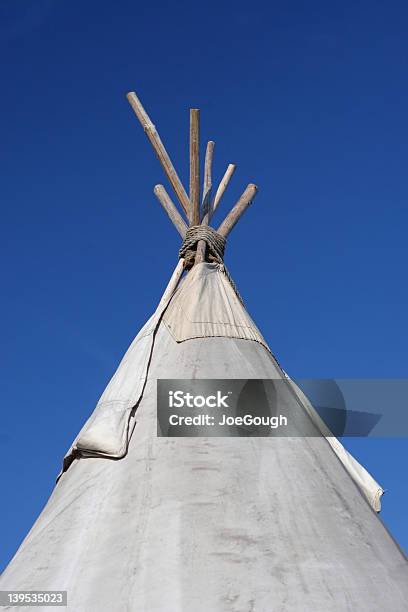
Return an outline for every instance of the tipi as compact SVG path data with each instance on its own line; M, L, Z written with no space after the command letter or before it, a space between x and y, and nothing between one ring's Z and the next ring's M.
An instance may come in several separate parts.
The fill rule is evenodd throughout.
M236 167L230 164L217 190L212 189L213 142L207 143L202 198L199 183L199 110L190 111L190 192L188 196L153 125L134 92L129 94L129 101L156 152L186 216L188 225L161 184L154 192L183 239L179 261L157 309L133 341L92 414L67 453L59 480L46 506L2 576L0 586L2 590L68 590L68 609L77 612L324 612L402 612L408 610L408 571L405 557L379 519L381 487L332 435L301 391L281 368L247 312L223 262L225 239L256 194L257 187L251 183L216 231L208 226ZM289 411L296 426L293 437L157 437L156 380L171 379L272 379L280 382L277 400ZM316 435L302 435L309 427Z

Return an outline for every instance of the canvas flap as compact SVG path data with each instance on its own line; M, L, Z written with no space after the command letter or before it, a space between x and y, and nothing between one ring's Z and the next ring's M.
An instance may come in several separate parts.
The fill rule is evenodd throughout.
M126 454L129 440L135 425L134 414L135 408L142 397L148 374L150 360L153 349L155 332L160 324L163 313L167 307L177 287L183 272L183 263L181 259L177 265L155 312L140 331L125 354L116 371L98 402L92 414L83 427L64 458L63 471L67 469L76 456L103 456L113 458L121 458Z
M378 513L381 509L381 498L384 492L382 488L363 466L350 454L333 434L319 415L307 397L303 392L286 373L282 370L292 389L310 417L314 424L325 438L349 475L369 502L370 506Z
M253 321L243 306L241 301L226 275L218 264L208 263L203 263L195 266L189 273L184 281L179 287L163 317L163 321L170 333L177 342L182 342L193 338L206 337L226 337L253 340L262 344L267 348L267 344Z

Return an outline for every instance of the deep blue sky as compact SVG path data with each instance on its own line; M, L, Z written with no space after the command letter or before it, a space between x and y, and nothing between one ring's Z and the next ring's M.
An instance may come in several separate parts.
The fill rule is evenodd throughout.
M177 259L179 239L151 192L155 184L166 180L124 95L136 89L150 113L186 185L188 180L188 107L202 108L202 138L216 140L215 179L221 177L228 162L238 163L237 173L217 215L220 220L249 181L261 186L256 201L230 236L226 260L249 309L285 369L294 377L407 377L407 226L408 6L403 2L259 2L153 3L89 1L4 0L0 3L1 91L1 228L2 297L1 490L1 567L8 561L46 501L65 452L94 405L130 341L155 306ZM402 546L407 546L407 440L349 440L348 446L389 492L383 499L383 519Z

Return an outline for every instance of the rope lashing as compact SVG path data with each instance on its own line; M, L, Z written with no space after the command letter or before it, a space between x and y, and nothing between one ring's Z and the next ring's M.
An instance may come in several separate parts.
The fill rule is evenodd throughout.
M223 263L226 239L215 231L213 228L203 225L191 226L187 231L182 245L179 251L179 257L185 259L185 266L188 268L194 264L197 246L197 244L200 240L204 240L207 244L208 254L207 256L209 261L213 261L221 264Z
M229 272L224 263L224 254L226 243L226 239L209 226L201 225L190 227L187 231L182 245L179 251L179 258L184 258L185 262L185 268L191 268L195 262L197 244L201 239L206 242L208 251L207 258L210 262L214 262L218 264L219 270L225 274L239 300L243 303L242 298Z

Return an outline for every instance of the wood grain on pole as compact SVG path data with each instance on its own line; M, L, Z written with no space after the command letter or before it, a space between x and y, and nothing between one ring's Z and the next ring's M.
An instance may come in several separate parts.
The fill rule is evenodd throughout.
M186 224L180 214L164 187L164 186L159 184L154 187L154 193L171 220L174 225L181 236L184 239L186 232L188 228Z
M210 211L211 216L213 215L222 197L223 196L232 176L234 173L237 166L233 164L229 164L225 173L219 185L215 194L211 210Z
M203 225L208 225L210 216L212 181L212 168L214 148L215 144L212 140L207 143L205 162L203 192L203 198L202 209L203 217L201 223ZM195 264L205 261L206 251L206 243L204 240L200 240L197 245Z
M208 224L209 217L211 216L211 203L212 181L212 169L215 141L208 141L206 149L205 161L204 174L203 189L202 208L202 224L206 216L207 218L204 224Z
M142 105L140 101L134 92L128 92L127 97L130 104L141 124L170 182L185 213L189 218L190 201L178 175L163 144L155 127Z
M225 219L219 227L217 231L220 234L225 237L229 234L247 208L251 203L257 193L257 186L253 184L249 184L235 205L229 213Z
M189 222L190 226L200 224L200 178L199 155L200 125L200 113L199 109L190 109L190 204L190 209Z

